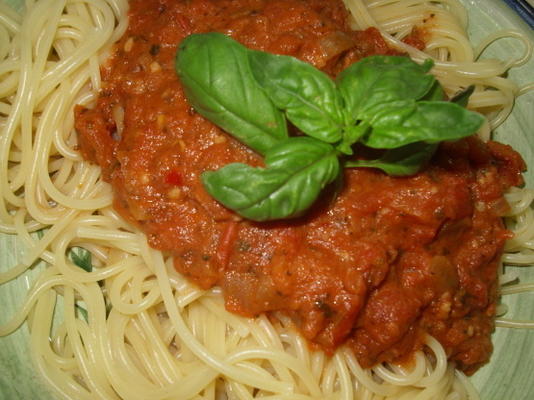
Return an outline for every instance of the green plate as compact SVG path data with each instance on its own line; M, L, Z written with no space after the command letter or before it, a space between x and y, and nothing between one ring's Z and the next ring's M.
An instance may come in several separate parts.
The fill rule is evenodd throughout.
M534 332L525 330L497 329L493 337L495 348L491 363L480 370L472 379L484 400L502 400L506 399L523 400L534 399ZM24 324L16 333L4 338L0 338L0 399L13 400L39 399L44 400L52 398L34 370L29 356L27 328ZM470 13L470 34L474 43L478 42L481 38L499 28L511 28L523 30L534 43L534 33L502 0L463 0ZM513 114L497 132L497 139L511 144L521 152L527 163L534 165L534 93L530 93L518 99ZM21 278L0 287L0 324L4 324L21 304L31 282L31 276ZM509 307L508 317L523 319L534 319L534 293L509 296L503 300ZM13 265L15 258L23 252L23 248L11 237L0 235L0 270L5 270ZM485 57L511 57L521 55L524 47L518 40L502 40L492 45L484 54ZM534 59L527 65L509 73L519 85L534 81ZM522 280L534 282L534 268L517 268ZM534 188L534 172L528 171L526 175L528 185ZM20 0L0 0L13 4L20 4Z

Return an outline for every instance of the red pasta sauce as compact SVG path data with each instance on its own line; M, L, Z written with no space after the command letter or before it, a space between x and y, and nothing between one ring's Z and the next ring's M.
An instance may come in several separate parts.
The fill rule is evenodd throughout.
M216 202L205 191L199 178L203 171L216 170L233 161L262 166L261 157L196 113L188 103L173 67L177 44L191 33L214 31L225 33L251 48L295 56L333 75L359 59L372 54L393 54L375 28L354 33L348 25L348 15L341 1L304 0L136 0L130 2L129 28L102 69L102 89L95 108L76 108L76 124L82 156L102 166L103 177L113 186L115 209L145 232L152 247L174 255L176 269L202 288L222 287L227 309L244 317L278 311L290 316L301 333L313 345L330 354L343 343L353 350L362 366L369 367L379 362L399 360L421 347L426 332L436 337L459 368L470 374L490 359L497 290L497 269L504 242L510 235L503 225L501 217L508 207L502 193L511 186L522 184L523 159L509 147L495 142L483 143L475 138L443 144L427 169L411 177L395 178L373 169L356 168L344 170L345 185L336 198L331 189L302 219L259 224L242 219ZM413 33L410 41L421 42Z

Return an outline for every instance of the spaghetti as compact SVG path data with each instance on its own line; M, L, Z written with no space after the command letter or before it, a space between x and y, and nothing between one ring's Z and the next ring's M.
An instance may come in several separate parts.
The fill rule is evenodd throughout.
M176 272L171 258L148 247L145 236L117 215L112 206L112 193L97 167L83 160L78 153L72 110L76 104L91 106L101 85L99 67L126 29L127 2L118 0L69 1L42 0L28 3L22 17L0 3L0 35L8 45L0 49L0 125L2 129L0 167L0 229L6 234L16 234L27 248L19 264L0 274L0 282L7 282L29 271L39 259L46 263L19 312L5 325L0 327L0 336L8 335L26 321L31 331L30 346L36 368L57 397L68 399L125 399L214 398L247 399L258 397L277 399L428 398L478 398L468 380L449 363L440 343L428 336L425 351L416 352L412 366L382 365L364 371L349 350L341 349L331 358L320 352L310 351L304 339L296 334L288 317L244 319L225 311L219 288L201 291ZM454 1L445 1L424 10L420 1L411 1L406 14L393 1L347 2L359 29L378 25L391 41L416 59L423 55L401 42L417 25L427 29L429 53L437 59L436 74L450 94L474 82L478 86L470 107L492 114L492 125L500 124L510 110L514 97L524 91L500 76L508 68L522 64L528 55L510 65L495 61L475 62L477 55L465 38L465 11ZM517 233L504 262L531 263L531 191L519 189L508 194L512 208L513 228ZM88 261L85 271L80 268L80 258Z

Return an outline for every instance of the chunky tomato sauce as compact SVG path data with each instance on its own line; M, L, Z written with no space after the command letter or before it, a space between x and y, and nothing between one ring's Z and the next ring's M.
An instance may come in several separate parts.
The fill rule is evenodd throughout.
M502 193L510 186L521 184L522 159L511 148L497 143L484 144L474 138L442 145L428 169L409 178L393 178L373 169L346 169L344 187L338 197L324 196L304 218L272 223L255 223L240 219L205 193L199 178L203 171L217 169L233 161L261 165L260 157L193 111L187 102L173 67L177 43L193 32L220 31L252 48L299 57L333 76L359 58L373 54L393 54L375 29L353 33L347 24L347 13L341 1L309 0L132 0L129 28L103 70L103 86L95 109L76 108L76 122L82 154L102 167L104 178L113 185L116 209L146 232L151 246L174 255L176 269L201 287L222 286L228 310L248 317L275 310L288 314L308 341L330 353L343 342L352 349L364 367L401 358L420 346L424 332L436 337L459 368L470 374L487 361L492 350L490 335L494 326L498 261L508 233L500 220L507 207Z

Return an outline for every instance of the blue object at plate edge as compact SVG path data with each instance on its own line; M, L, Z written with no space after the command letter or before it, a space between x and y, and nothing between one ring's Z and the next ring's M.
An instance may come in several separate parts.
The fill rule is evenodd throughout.
M504 0L507 5L511 8L534 30L534 8L525 0Z

